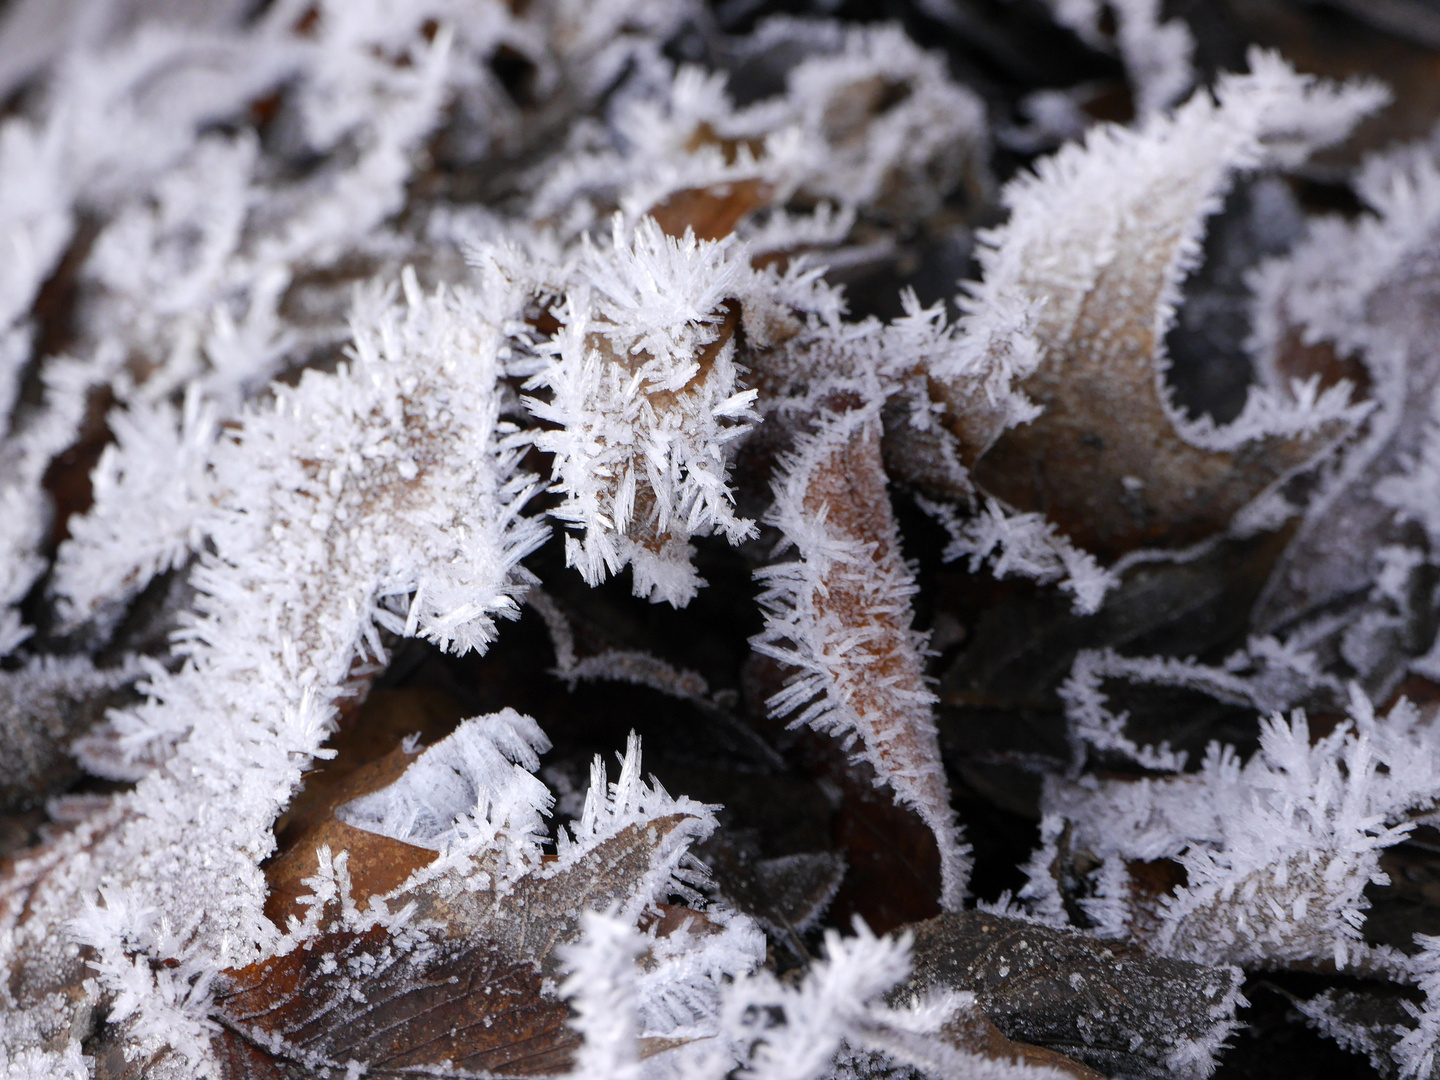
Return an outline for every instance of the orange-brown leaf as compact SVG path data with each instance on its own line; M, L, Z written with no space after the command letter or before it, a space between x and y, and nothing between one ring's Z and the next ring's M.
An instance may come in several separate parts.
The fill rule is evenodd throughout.
M741 219L751 212L768 203L774 194L773 186L756 177L704 188L691 188L673 192L649 211L666 235L679 238L690 228L699 240L718 240L730 234Z
M395 890L415 871L433 862L436 852L353 827L333 816L336 809L350 800L381 789L398 779L418 754L407 754L398 745L387 756L356 768L340 780L326 786L323 798L308 805L305 814L291 819L281 836L281 848L265 869L269 892L264 909L267 916L283 929L291 915L301 919L305 909L297 900L311 891L304 881L316 874L319 864L317 849L327 845L333 854L350 851L349 871L356 901Z

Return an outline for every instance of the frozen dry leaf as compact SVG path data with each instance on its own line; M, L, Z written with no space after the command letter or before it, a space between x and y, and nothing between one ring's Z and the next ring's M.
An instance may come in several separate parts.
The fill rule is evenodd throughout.
M1206 1077L1214 1070L1216 1053L1237 1024L1236 1010L1243 1004L1240 970L1153 957L1127 943L1096 938L1068 928L1058 928L977 911L945 914L913 928L915 971L891 997L943 988L973 992L978 1009L1009 1038L1060 1051L1106 1072L1151 1077Z
M656 74L653 87L619 100L607 117L606 129L534 173L538 185L529 207L530 216L573 236L618 209L632 222L649 213L677 238L689 224L700 239L716 239L735 230L759 253L785 257L802 250L831 248L846 239L859 212L888 221L912 222L936 211L950 192L963 183L979 191L986 187L985 109L978 95L952 81L941 58L924 52L896 26L840 26L816 20L770 18L732 46L738 57L773 57L784 70L785 91L741 107L734 104L723 75L687 65Z
M598 762L582 819L560 838L558 855L543 855L537 826L551 796L530 772L544 738L530 719L508 712L468 721L421 755L397 753L351 775L330 800L351 796L338 813L364 825L334 832L335 816L296 839L296 849L328 837L346 842L347 852L312 851L299 909L272 956L214 976L197 1032L213 1031L205 1054L226 1076L264 1078L287 1070L362 1067L371 1075L400 1075L448 1068L513 1076L566 1071L580 1039L556 982L565 948L578 940L586 916L608 911L643 929L633 963L642 989L635 1051L641 1056L669 1049L707 1031L724 978L741 975L759 959L761 937L747 921L719 910L709 917L652 906L674 893L698 899L686 849L715 826L708 807L670 796L640 779L638 744L633 740L613 786ZM122 993L104 1037L143 1051L146 1019ZM404 867L391 858L397 848L422 856ZM431 845L428 851L382 834L382 829ZM385 886L398 872L403 884Z
M503 1075L535 1075L564 1071L579 1039L567 1026L569 1008L558 997L544 992L542 975L527 958L511 958L495 943L476 936L434 941L419 933L395 933L382 925L364 931L334 930L311 939L289 954L219 976L213 1014L225 1030L219 1041L238 1040L253 1052L312 1070L362 1064L367 1075L403 1076L448 1065L470 1073L486 1071ZM225 1075L234 1080L267 1075L261 1069L231 1064ZM221 1061L234 1062L247 1056L236 1047L221 1050Z
M8 811L23 806L36 804L64 787L77 768L70 754L70 744L99 720L107 706L115 703L116 691L139 677L139 666L131 662L112 668L97 668L87 657L35 657L16 670L0 671L0 760L5 761L5 774L0 783L0 810Z
M1435 794L1430 778L1440 752L1435 723L1404 701L1381 719L1356 687L1351 690L1350 717L1312 744L1306 716L1297 710L1288 721L1278 714L1261 723L1260 751L1243 764L1233 748L1212 743L1198 772L1141 779L1047 779L1044 808L1073 824L1073 846L1090 852L1100 864L1093 876L1094 896L1079 902L1090 919L1108 931L1142 939L1157 953L1205 962L1281 968L1359 968L1392 974L1405 965L1393 952L1361 941L1368 885L1387 881L1379 865L1380 852L1408 836L1416 815L1433 809ZM1158 889L1147 888L1141 877L1163 859L1177 864ZM1054 894L1044 873L1029 886L1037 897Z
M458 649L483 645L494 632L493 616L514 611L515 564L543 534L537 525L515 520L532 485L515 471L518 451L499 421L495 382L508 291L496 281L489 297L422 297L410 279L409 305L403 311L383 294L364 297L356 319L354 366L332 375L311 374L267 409L252 410L215 459L219 488L226 492L212 543L196 575L203 597L184 646L185 666L149 669L144 704L111 715L112 738L134 757L167 760L171 768L152 768L104 812L110 826L62 878L48 878L29 901L43 922L73 928L59 940L89 942L98 952L95 994L127 989L132 1014L147 1019L141 1042L172 1025L175 1044L197 1061L203 1025L194 1010L205 972L254 952L276 935L261 909L265 888L258 862L273 849L272 822L328 733L332 709L360 655L380 656L377 619L394 631L421 632ZM4 947L7 963L26 963L32 942L12 936ZM130 958L178 959L181 967L145 974Z
M1164 380L1163 335L1171 320L1181 282L1197 256L1206 217L1215 211L1234 174L1269 160L1296 161L1308 148L1337 138L1384 97L1375 87L1319 88L1272 56L1254 53L1252 75L1222 78L1214 94L1200 92L1170 117L1155 117L1134 131L1109 126L1092 131L1083 145L1070 145L1006 188L1010 221L988 236L980 257L984 277L967 301L966 336L952 358L932 369L931 390L945 405L979 488L1019 511L1044 513L1075 545L1109 560L1141 546L1183 547L1221 531L1257 495L1333 443L1356 419L1343 390L1307 391L1294 401L1255 391L1241 416L1229 426L1184 419L1171 401Z
M1406 582L1386 582L1396 577L1395 558L1408 548L1412 567L1434 561L1417 542L1422 532L1433 548L1436 536L1436 425L1440 399L1433 342L1436 280L1428 242L1440 225L1440 174L1431 144L1403 148L1369 162L1358 189L1372 213L1350 223L1336 218L1315 221L1310 237L1289 258L1267 265L1256 278L1257 361L1262 373L1277 381L1296 340L1305 348L1327 349L1363 370L1375 409L1307 509L1301 528L1288 548L1253 616L1259 629L1291 628L1297 621L1344 605L1388 619L1392 631L1417 605L1403 594ZM1366 663L1367 641L1350 641L1346 659L1365 676L1376 663ZM1379 644L1399 654L1414 649L1402 625L1398 641ZM1355 635L1374 638L1380 626L1369 630L1357 624ZM1421 596L1417 606L1428 611L1429 597Z
M1104 679L1128 677L1287 705L1353 671L1410 662L1433 599L1426 590L1435 453L1424 437L1376 498L1411 519L1373 566L1370 617L1327 653L1293 637L1242 665L1132 660L1086 651L1067 686L1074 744L1122 760L1130 776L1063 774L1064 734L1054 688L1078 649L1126 647L1138 634L1216 657L1232 650L1270 534L1247 549L1225 529L1266 528L1290 508L1253 498L1337 439L1357 415L1338 390L1293 390L1284 376L1221 430L1180 416L1166 392L1160 342L1204 222L1233 174L1338 138L1379 97L1374 88L1331 92L1264 58L1168 118L1159 113L1190 77L1185 39L1152 0L1112 3L1120 52L1146 116L1135 130L1104 129L1015 185L962 323L904 298L891 323L850 317L834 280L884 266L852 300L877 310L906 276L941 296L967 246L939 238L992 221L985 109L1021 97L993 46L991 75L925 52L896 27L760 20L744 39L687 0L278 0L221 39L184 24L145 24L149 1L96 0L94 23L139 20L134 34L79 38L0 118L0 652L5 686L148 653L138 703L63 741L115 795L52 801L0 884L0 1074L276 1080L324 1069L378 1075L563 1069L602 1076L817 1080L909 1068L934 1076L1090 1077L1064 1056L1013 1042L976 1009L978 989L885 1004L909 970L912 941L830 932L807 973L777 979L751 918L707 902L690 846L716 826L715 808L673 797L641 775L637 745L617 781L600 771L578 818L551 843L535 722L508 710L422 725L432 746L354 703L380 666L401 695L443 687L504 705L549 659L537 626L519 628L514 666L474 668L439 653L483 649L539 576L560 572L540 543L547 512L589 584L628 567L641 596L683 604L698 587L701 565L734 601L676 615L596 591L595 608L634 622L578 655L562 624L554 648L564 680L607 679L604 708L557 720L556 742L600 740L607 724L665 722L627 682L665 691L697 724L729 724L772 769L723 790L762 789L773 775L815 789L805 843L743 869L742 902L792 938L861 909L887 927L963 900L967 872L915 623L934 617L938 648L965 647L955 700L987 711L994 752L1054 772L1041 846L1019 902L1057 924L1066 915L1178 958L1331 968L1340 963L1415 984L1413 1025L1388 1052L1424 1073L1437 1027L1429 1010L1435 964L1426 943L1411 957L1353 934L1380 852L1435 808L1430 723L1403 710L1378 723L1359 702L1338 735L1270 722L1250 766L1217 749L1195 774L1157 726L1135 731L1105 695ZM1183 1001L1147 987L1116 1005L1105 956L1046 984L1052 997L1103 998L1088 1050L1073 1007L1056 1037L1111 1070L1204 1072L1229 1015L1232 972ZM1086 619L1029 616L1024 597L1055 598L941 570L959 588L917 598L939 534L888 503L884 465L941 499L954 524L951 556L1069 588ZM775 481L771 519L795 554L762 571L768 654L741 675L736 668L760 615L747 606L751 550L740 543ZM987 883L999 848L1026 834L992 769L965 793ZM765 729L731 678L777 710L839 737ZM1069 23L1102 34L1101 4L1065 0ZM980 960L992 999L1026 979ZM1110 946L1049 928L1051 952ZM650 647L724 613L684 648ZM59 712L42 692L6 722ZM1053 748L996 717L1052 726ZM974 733L952 727L969 780ZM153 627L189 607L174 643Z
M1433 1064L1420 1071L1398 1068L1394 1054L1403 1037L1414 1029L1414 992L1391 986L1376 985L1357 988L1331 989L1305 999L1292 999L1294 1006L1310 1025L1351 1052L1366 1057L1378 1074L1388 1078L1404 1076L1416 1080L1429 1080L1434 1074Z
M876 783L890 788L897 802L915 812L934 833L940 852L942 906L956 908L964 895L969 872L968 849L962 844L946 782L932 710L935 699L923 675L924 635L912 630L914 580L902 557L881 461L878 403L819 418L817 431L799 442L774 484L775 503L770 517L796 558L759 570L767 627L753 642L756 650L794 669L784 690L769 699L771 712L836 736L875 772Z
M647 218L628 236L617 217L607 249L586 244L565 304L557 310L561 325L549 348L554 358L526 385L550 394L526 399L532 414L553 426L536 434L535 445L555 454L554 488L564 499L553 515L575 531L567 536L566 557L592 585L629 565L636 595L683 607L702 582L692 565L691 537L721 532L734 544L751 534L752 523L735 515L727 481L727 445L749 424L755 391L740 386L734 337L739 315L738 299L749 275L732 244L670 238Z

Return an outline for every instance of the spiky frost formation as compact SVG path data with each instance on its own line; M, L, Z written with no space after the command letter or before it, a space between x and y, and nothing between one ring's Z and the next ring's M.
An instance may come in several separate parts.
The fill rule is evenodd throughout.
M926 507L952 535L943 557L947 562L967 556L972 574L979 571L988 561L995 578L1019 575L1044 583L1057 583L1060 589L1072 594L1075 611L1088 615L1098 610L1107 592L1116 584L1116 576L1100 566L1092 555L1075 547L1042 514L1010 512L995 499L986 499L982 510L963 520L948 506L926 503Z
M576 1016L570 1023L585 1039L576 1059L575 1073L598 1080L637 1080L640 1075L636 962L644 949L643 940L629 923L603 913L587 912L581 917L582 939L568 949L565 958L569 972L559 991L570 999Z
M631 958L654 952L664 942L637 932L630 921L591 911L582 917L583 937L565 949L567 978L561 987L579 1014L571 1024L585 1035L576 1075L588 1078L667 1080L718 1080L736 1076L754 1080L816 1080L829 1076L870 1076L875 1068L909 1067L925 1075L963 1076L986 1080L1065 1080L1060 1069L962 1050L946 1034L948 1026L975 1016L975 994L937 991L892 1005L883 997L910 974L911 933L877 937L858 919L851 937L827 930L823 957L813 963L803 979L783 982L766 970L740 973L714 986L715 1009L710 1026L693 1032L701 1037L642 1063L640 1049L650 1016L645 1006L646 975L637 977Z
M1440 169L1433 141L1395 150L1369 160L1356 189L1372 212L1350 221L1327 217L1313 223L1308 238L1287 257L1262 266L1254 276L1256 369L1272 384L1283 381L1286 361L1299 347L1359 363L1374 410L1307 506L1304 520L1257 604L1255 623L1265 630L1331 621L1341 654L1379 700L1403 677L1407 666L1426 673L1439 671L1436 649L1412 662L1404 643L1413 605L1416 575L1433 566L1440 453L1440 365L1436 364L1433 241L1440 227ZM1416 524L1432 542L1417 544Z
M378 627L425 637L450 650L484 647L494 633L494 617L515 613L519 559L544 539L543 526L518 515L535 484L516 469L522 441L499 420L496 380L518 304L514 291L497 275L480 292L426 297L407 276L405 304L371 290L357 304L351 365L335 375L308 374L294 390L278 390L274 404L248 413L215 454L216 509L211 544L195 575L202 595L176 670L151 666L145 704L111 716L118 752L159 764L104 812L88 847L74 853L70 874L35 897L39 921L58 928L77 912L79 899L106 885L105 916L86 920L82 935L105 956L155 952L181 961L176 993L186 998L207 972L244 960L275 938L261 910L266 886L258 864L275 846L271 825L328 733L331 714L356 661L383 660ZM32 960L23 940L10 939L7 960L23 967Z
M1315 655L1273 638L1255 638L1216 667L1169 657L1124 657L1111 650L1080 650L1059 693L1066 710L1069 737L1074 755L1071 772L1077 775L1091 752L1115 756L1147 769L1163 772L1183 772L1189 754L1172 750L1166 742L1156 746L1139 746L1124 731L1129 714L1111 712L1104 690L1106 680L1125 680L1133 684L1184 688L1197 691L1219 701L1273 714L1319 695L1340 702L1347 696L1341 681L1323 671Z
M845 26L814 20L778 17L762 21L753 35L736 43L738 58L765 58L785 70L785 92L745 106L735 106L722 75L684 64L658 79L655 87L617 102L604 137L594 132L561 161L536 173L538 187L528 213L572 235L601 224L607 208L618 208L632 222L649 213L663 218L684 204L731 205L717 216L760 251L785 251L813 243L833 244L846 238L857 213L914 221L937 209L945 194L969 174L982 174L986 125L984 104L972 91L949 80L942 59L923 51L896 26ZM803 208L790 215L782 208L794 198ZM702 215L695 223L697 231L712 223Z
M795 669L785 688L768 702L771 713L834 735L874 770L876 784L890 787L898 803L913 809L934 833L940 853L943 907L957 908L965 893L970 863L950 803L932 710L935 700L922 671L926 636L911 629L914 577L903 560L880 459L879 402L821 418L818 431L800 441L774 484L774 506L767 517L784 535L780 554L793 547L797 557L758 570L767 625L751 643L756 650Z
M1434 809L1436 793L1432 779L1440 765L1440 731L1406 702L1380 720L1358 690L1352 696L1350 718L1312 745L1306 717L1298 712L1288 721L1277 715L1262 723L1260 751L1243 765L1233 749L1212 743L1198 772L1157 779L1101 780L1091 777L1048 781L1043 806L1073 824L1074 843L1101 858L1096 897L1081 903L1106 932L1143 938L1158 952L1192 960L1260 967L1332 963L1341 970L1356 965L1393 973L1404 971L1403 958L1361 942L1359 930L1369 903L1362 892L1370 882L1385 883L1378 854L1408 836L1416 814ZM1184 884L1157 898L1132 885L1128 862L1173 859L1184 871Z
M629 236L617 218L608 248L586 246L560 316L563 323L553 346L554 359L528 385L550 390L550 400L526 399L533 414L557 426L536 435L536 445L555 454L555 489L566 497L553 516L577 529L578 535L567 535L566 559L592 585L630 565L635 595L683 607L702 583L691 564L690 537L719 532L735 544L752 533L752 523L735 516L726 480L726 444L744 432L756 391L740 387L734 336L739 294L751 273L732 244L668 238L651 218L643 220Z
M1312 458L1359 418L1342 387L1288 397L1253 392L1242 415L1229 426L1185 419L1171 401L1164 377L1163 334L1171 323L1181 283L1198 258L1205 225L1236 173L1266 162L1293 163L1314 147L1335 140L1385 97L1370 84L1337 89L1298 75L1274 55L1254 52L1249 75L1225 77L1168 116L1154 116L1133 130L1106 125L1037 164L1036 173L1013 180L1001 197L1011 211L1007 224L983 236L979 254L983 278L968 295L956 349L931 367L931 385L980 487L1015 510L1044 510L1067 536L1083 526L1097 534L1078 545L1114 556L1156 539L1144 530L1162 521L1164 540L1178 547L1214 533L1271 484ZM1064 482L1036 479L1029 462L1047 454L1064 459ZM1106 432L1101 450L1080 442L1077 433L1121 415L1126 422ZM1263 446L1263 465L1251 461Z
M491 716L467 720L444 739L424 751L395 783L337 807L336 818L354 827L441 852L460 844L472 850L497 847L503 832L504 843L515 848L535 847L542 832L542 818L553 801L543 783L532 774L539 766L538 754L550 749L550 742L533 719L509 709Z

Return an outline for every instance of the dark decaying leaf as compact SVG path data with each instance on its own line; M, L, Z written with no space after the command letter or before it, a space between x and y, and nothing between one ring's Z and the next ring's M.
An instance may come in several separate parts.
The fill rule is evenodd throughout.
M1401 1075L1392 1052L1415 1023L1414 1014L1409 1010L1418 1002L1418 995L1399 986L1367 983L1330 989L1307 999L1286 995L1309 1024L1353 1053L1364 1056L1379 1075L1391 1080ZM1440 1066L1433 1065L1426 1071L1413 1080L1431 1080L1440 1074Z
M977 1010L960 1013L945 1026L944 1033L947 1039L963 1049L996 1061L1008 1062L1019 1060L1025 1064L1052 1068L1080 1080L1101 1080L1103 1074L1053 1050L1008 1039L989 1018Z
M1006 1037L1059 1051L1109 1073L1159 1078L1203 1074L1208 1055L1234 1027L1241 974L1236 970L1148 956L1131 944L1098 939L1074 930L1029 923L977 911L945 914L914 927L914 973L895 994L922 993L937 987L975 992L978 1005Z
M67 746L101 720L106 708L119 702L118 689L139 675L134 667L98 668L85 659L41 657L15 671L0 671L0 760L6 765L0 776L0 814L35 806L73 782L80 771Z
M737 842L737 838L722 832L711 838L698 853L715 874L718 889L734 907L758 920L773 937L792 945L824 915L846 875L846 861L838 852L803 852L766 858L758 856L758 844Z
M560 970L554 947L579 936L581 912L626 906L644 886L659 852L693 835L689 826L695 819L676 813L646 823L628 826L569 865L557 870L554 866L526 875L500 891L466 885L461 874L451 872L416 885L398 896L398 903L415 903L415 921L438 924L447 938L460 939L485 935L512 957L536 964L549 977Z
M381 923L359 931L336 926L285 954L223 975L217 986L214 1017L224 1026L216 1045L231 1080L267 1080L277 1062L305 1067L343 1067L354 1060L375 1076L413 1075L445 1066L496 1075L535 1075L566 1071L580 1036L566 1024L570 1010L554 989L560 965L555 946L577 940L582 912L632 904L656 864L657 854L688 838L688 815L676 814L627 827L562 868L550 857L542 866L499 889L481 866L462 864L394 896L391 909L413 905L407 928L394 930ZM706 934L708 927L695 913L679 908L662 917L657 933ZM358 858L375 857L372 849L351 848L355 878L374 876ZM642 1044L642 1053L662 1048Z
M439 942L377 926L362 932L332 931L283 956L225 975L215 998L215 1014L226 1030L219 1040L232 1045L221 1055L233 1080L272 1076L265 1055L297 1065L342 1067L351 1061L364 1063L370 1076L408 1075L448 1061L461 1070L531 1076L565 1069L579 1037L566 1026L568 1007L545 989L533 963L512 959L502 945L479 937Z

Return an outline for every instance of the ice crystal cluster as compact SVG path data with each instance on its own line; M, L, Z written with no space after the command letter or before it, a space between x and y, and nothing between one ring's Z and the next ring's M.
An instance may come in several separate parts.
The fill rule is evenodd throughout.
M646 780L633 736L613 782L598 758L587 790L554 795L540 774L547 732L513 708L469 719L425 748L407 739L325 817L327 843L296 850L277 823L337 751L330 745L406 637L453 655L486 651L531 604L550 628L558 677L639 683L723 714L702 678L638 649L577 653L577 635L531 557L551 540L584 587L623 575L638 600L684 609L706 589L700 547L738 546L753 569L760 714L838 742L852 776L923 826L940 910L971 907L972 847L947 774L925 603L892 491L949 531L943 559L977 580L1022 577L1098 619L1141 578L1289 529L1241 650L1219 660L1081 648L1057 689L1070 759L1043 764L1042 825L1025 886L991 911L1204 968L1220 996L1203 1035L1129 1040L1176 1076L1209 1076L1236 1021L1238 972L1361 973L1407 989L1393 1022L1376 1021L1336 989L1298 1005L1316 1027L1401 1077L1435 1076L1440 1029L1437 938L1382 946L1361 934L1384 854L1440 814L1440 725L1401 689L1440 676L1432 591L1440 536L1440 386L1432 248L1440 234L1440 143L1421 143L1372 158L1357 181L1363 213L1312 221L1302 241L1249 274L1255 384L1233 420L1193 416L1167 382L1166 339L1213 217L1236 185L1298 168L1387 102L1381 84L1313 80L1270 52L1199 87L1190 32L1149 1L1049 0L1055 23L1119 59L1136 105L1134 123L1084 126L1002 187L998 223L977 234L974 275L928 307L907 291L890 319L854 316L842 280L960 199L991 199L994 120L984 100L898 27L776 17L724 36L687 0L279 0L263 5L11 1L0 17L0 701L5 810L50 793L38 840L0 863L0 1074L16 1077L569 1074L589 1078L870 1076L1074 1077L1075 1061L1024 1052L992 1028L976 986L911 982L913 933L829 928L802 977L778 976L767 959L766 921L731 904L698 857L720 809ZM525 1010L474 1024L532 1025L535 1058L488 1058L470 1042L428 1059L367 1043L384 995L444 994L484 970ZM1120 688L1183 690L1247 712L1254 739L1192 752L1132 729ZM276 906L283 860L310 859L295 906ZM83 499L56 485L67 454L87 446ZM717 41L703 64L675 43L706 33Z

